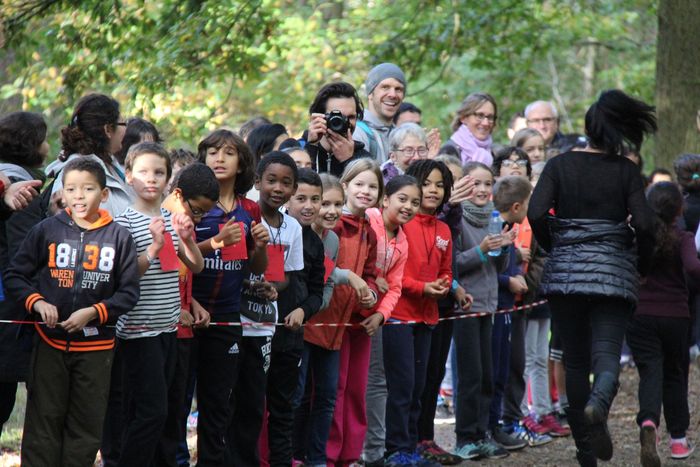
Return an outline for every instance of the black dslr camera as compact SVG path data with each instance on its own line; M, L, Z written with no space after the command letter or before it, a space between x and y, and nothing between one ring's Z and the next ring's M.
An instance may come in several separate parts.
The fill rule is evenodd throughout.
M338 110L333 110L325 114L325 119L327 128L345 137L349 128L349 120Z

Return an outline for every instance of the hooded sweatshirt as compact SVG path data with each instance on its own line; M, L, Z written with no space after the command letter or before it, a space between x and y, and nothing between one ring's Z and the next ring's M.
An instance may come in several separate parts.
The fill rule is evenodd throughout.
M424 288L426 283L434 281L439 278L445 278L451 285L452 279L452 238L449 227L443 222L438 220L435 216L420 213L402 227L408 243L408 257L404 270L401 296L391 317L401 321L417 321L432 325L437 323L439 318L437 300L424 295Z
M377 277L385 279L389 286L389 290L384 294L379 296L377 305L372 312L380 312L384 317L384 323L389 319L401 295L403 274L408 255L408 242L402 228L398 228L395 236L390 240L387 235L382 213L378 208L367 209L366 214L377 237ZM361 313L367 316L372 313Z
M333 230L337 235L340 241L337 259L336 267L350 270L364 279L371 290L377 296L376 278L377 238L368 221L365 217L361 218L350 213L344 209L343 214ZM359 312L360 308L355 290L348 285L338 285L334 288L332 297L328 308L312 317L308 322L309 324L320 323L349 323L354 312ZM341 346L345 328L341 326L337 327L325 327L306 326L304 333L304 340L312 344L331 350L339 350Z
M114 329L105 327L104 324L114 324L119 316L134 308L139 298L139 277L135 244L128 230L115 222L105 210L100 210L100 218L87 229L82 229L75 224L68 212L64 211L37 224L29 233L12 260L4 278L6 288L15 299L24 304L26 310L41 319L33 308L36 301L43 300L57 307L59 322L66 320L75 310L93 306L97 311L97 319L92 321L80 332L69 334L58 326L52 329L42 324L35 324L38 333L47 344L56 349L73 352L107 350L114 347Z

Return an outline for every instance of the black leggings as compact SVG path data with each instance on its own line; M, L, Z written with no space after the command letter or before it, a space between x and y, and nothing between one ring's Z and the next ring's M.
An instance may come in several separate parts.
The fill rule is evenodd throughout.
M632 304L622 299L606 297L590 297L577 295L549 297L553 323L558 329L563 346L566 375L566 388L570 409L583 410L589 398L591 389L589 377L591 373L597 375L603 372L610 372L619 376L621 349L627 324L631 316Z

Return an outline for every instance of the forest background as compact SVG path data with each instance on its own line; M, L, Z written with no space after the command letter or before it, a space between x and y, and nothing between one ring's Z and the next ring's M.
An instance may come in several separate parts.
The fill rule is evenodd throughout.
M583 113L602 89L619 88L659 107L660 134L642 149L647 166L669 166L681 152L700 152L700 139L695 121L700 105L700 0L438 0L430 1L408 0L240 0L218 1L176 0L0 0L0 114L19 109L42 112L49 123L52 155L60 149L58 130L69 121L74 103L88 90L108 93L120 100L123 116L140 116L155 122L170 147L194 147L207 132L223 124L236 128L249 118L260 114L283 124L297 137L308 124L308 107L320 86L331 80L346 80L359 88L371 66L387 60L399 64L408 75L407 100L422 108L424 126L441 128L444 141L451 134L449 124L461 100L472 91L488 91L498 100L500 118L495 141L506 142L505 129L511 116L535 99L552 99L560 110L562 132L583 132Z

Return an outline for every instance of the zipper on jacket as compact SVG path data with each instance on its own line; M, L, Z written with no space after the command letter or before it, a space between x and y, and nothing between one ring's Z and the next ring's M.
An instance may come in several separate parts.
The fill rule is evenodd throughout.
M78 283L78 279L82 273L83 265L83 259L84 254L83 249L84 235L84 231L80 231L80 240L77 251L76 256L76 260L77 262L75 271L75 278L73 286L72 303L72 311L71 313L75 311L76 304L76 300L79 290ZM69 332L66 341L66 352L70 351L71 336Z
M327 154L327 159L326 163L327 167L327 171L330 175L331 171L331 157L332 155L329 151Z

